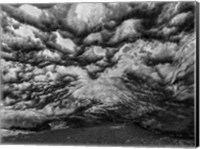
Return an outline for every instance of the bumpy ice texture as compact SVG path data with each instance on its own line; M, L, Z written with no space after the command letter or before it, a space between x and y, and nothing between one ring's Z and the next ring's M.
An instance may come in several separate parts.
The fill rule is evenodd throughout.
M34 129L35 130L43 128L55 121L64 121L68 123L98 123L108 121L137 123L142 126L150 129L189 136L193 136L194 122L194 92L195 84L194 80L195 64L195 43L196 39L195 32L195 2L137 2L133 3L73 3L49 5L33 5L29 4L17 5L1 5L1 72L3 97L1 101L1 116L2 128Z

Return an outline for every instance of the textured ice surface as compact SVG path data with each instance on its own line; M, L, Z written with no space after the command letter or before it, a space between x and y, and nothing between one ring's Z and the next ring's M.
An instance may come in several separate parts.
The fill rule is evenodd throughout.
M134 3L88 3L56 4L46 8L29 4L25 4L20 6L8 5L2 5L1 18L1 26L2 30L1 39L2 48L1 53L1 72L3 97L1 101L1 115L2 127L8 129L14 128L21 129L39 130L45 126L50 124L54 121L66 121L69 123L92 123L108 121L134 122L144 127L151 129L188 136L193 136L194 122L194 75L196 44L195 29L194 25L195 21L195 2L136 2Z

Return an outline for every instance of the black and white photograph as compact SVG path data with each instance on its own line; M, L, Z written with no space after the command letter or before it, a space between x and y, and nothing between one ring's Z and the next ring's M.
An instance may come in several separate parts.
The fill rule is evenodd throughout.
M0 4L0 107L0 144L45 145L99 146L160 147L196 147L197 132L196 117L198 113L198 72L199 68L198 61L198 34L199 30L198 1L169 1L85 2L40 3L24 3Z

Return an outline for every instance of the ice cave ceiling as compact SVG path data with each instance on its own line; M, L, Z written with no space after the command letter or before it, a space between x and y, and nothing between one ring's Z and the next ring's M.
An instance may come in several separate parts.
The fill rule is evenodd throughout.
M17 5L1 5L1 72L3 97L1 101L2 128L8 128L35 129L55 119L71 119L76 118L91 122L110 120L135 122L144 127L167 132L188 134L188 136L193 135L194 123L194 90L195 84L194 80L196 44L195 15L196 2L135 2L133 3L70 3L50 5L33 5L29 4Z

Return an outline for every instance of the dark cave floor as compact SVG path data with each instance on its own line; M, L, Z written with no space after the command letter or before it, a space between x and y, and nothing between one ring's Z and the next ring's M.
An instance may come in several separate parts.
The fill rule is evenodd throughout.
M2 143L5 144L43 144L50 145L48 144L55 145L97 145L120 146L160 146L164 147L171 146L175 146L179 147L184 146L194 146L194 139L189 139L177 138L157 133L151 132L135 125L119 124L105 124L101 125L89 127L69 128L65 128L45 131L34 133L24 134L20 134L13 136L8 136L2 137Z

